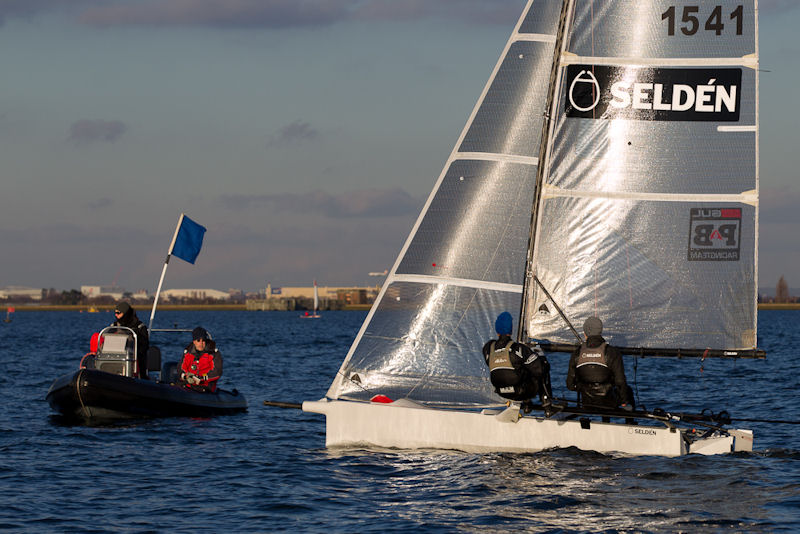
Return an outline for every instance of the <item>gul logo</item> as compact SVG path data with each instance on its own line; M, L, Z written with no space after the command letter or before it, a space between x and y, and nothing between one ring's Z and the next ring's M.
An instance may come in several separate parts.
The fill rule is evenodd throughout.
M741 209L737 208L691 208L690 213L690 229L688 255L688 261L738 261L740 257Z
M732 68L708 69L679 69L570 65L567 69L567 96L565 100L565 115L570 118L591 118L675 121L738 121L740 113L742 69Z

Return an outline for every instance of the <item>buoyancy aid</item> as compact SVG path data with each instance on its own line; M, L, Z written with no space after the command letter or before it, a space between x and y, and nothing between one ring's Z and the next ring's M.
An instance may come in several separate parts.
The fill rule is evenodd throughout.
M203 353L199 355L190 352L186 352L181 366L182 372L194 374L201 379L200 386L209 386L219 378L217 377L209 379L207 375L214 369L213 355L208 353Z
M521 382L521 377L518 369L514 366L511 358L512 348L514 341L509 340L503 347L498 347L496 341L492 341L488 357L488 362L490 373L490 379L493 385L498 388L509 387L517 385Z
M578 381L586 390L595 395L605 395L614 386L611 382L612 374L610 369L606 347L608 343L604 342L597 347L588 347L585 342L581 345L576 363L576 372Z

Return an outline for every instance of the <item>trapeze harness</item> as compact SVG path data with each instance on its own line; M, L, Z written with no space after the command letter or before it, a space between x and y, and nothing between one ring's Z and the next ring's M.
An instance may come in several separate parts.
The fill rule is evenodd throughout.
M512 346L515 342L511 339L504 347L498 348L494 340L491 344L487 362L490 370L490 380L500 394L504 393L508 394L517 392L515 386L519 385L522 381L522 377L517 369L513 364L511 360Z
M588 347L585 343L581 345L576 363L576 370L581 388L586 394L596 397L603 397L607 395L614 385L611 382L611 375L606 348L608 344L604 342L600 346L592 348Z

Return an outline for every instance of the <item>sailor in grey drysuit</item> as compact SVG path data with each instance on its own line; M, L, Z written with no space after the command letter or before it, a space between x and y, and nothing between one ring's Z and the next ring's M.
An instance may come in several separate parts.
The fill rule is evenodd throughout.
M580 392L582 404L588 407L596 407L621 408L630 411L633 407L633 399L626 381L622 357L617 349L608 345L602 334L602 321L596 317L591 317L585 321L583 328L587 338L571 356L566 381L567 389Z

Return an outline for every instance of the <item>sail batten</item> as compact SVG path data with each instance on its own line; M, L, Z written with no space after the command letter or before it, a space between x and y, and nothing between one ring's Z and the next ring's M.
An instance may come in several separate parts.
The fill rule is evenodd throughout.
M655 193L616 191L589 191L570 189L564 189L551 185L544 185L542 189L542 197L547 198L566 197L587 198L625 199L632 200L671 202L688 202L692 201L705 202L738 202L753 205L758 203L758 196L756 192L751 190L736 194L719 194L711 193L707 194Z
M534 166L538 165L538 158L534 157L514 155L494 153L478 152L459 152L452 155L454 160L469 160L494 161L512 163L517 163Z
M638 57L615 57L579 56L572 54L563 54L561 60L562 65L579 64L633 66L688 66L742 66L754 69L758 67L758 59L750 55L738 57L729 57L725 58L715 57L656 58Z
M556 39L556 35L546 34L519 33L514 35L513 40L514 42L521 41L528 41L550 43L554 43Z
M387 280L390 284L394 282L413 282L425 284L439 284L463 287L470 287L478 289L488 289L513 293L522 293L522 284L508 284L483 281L479 280L461 279L449 277L403 274L393 275L392 280Z

